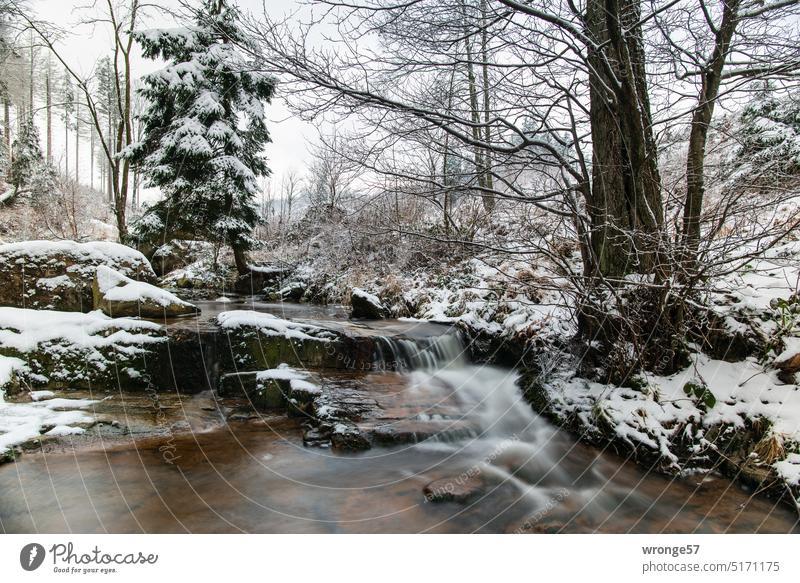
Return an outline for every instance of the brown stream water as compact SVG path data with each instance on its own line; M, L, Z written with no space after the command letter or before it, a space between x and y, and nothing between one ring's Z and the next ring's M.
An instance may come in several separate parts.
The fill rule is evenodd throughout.
M301 420L278 413L229 415L239 405L218 401L210 395L165 399L162 409L169 409L169 423L182 422L190 431L72 441L68 446L23 455L17 462L0 466L0 532L313 532L646 532L797 532L798 518L790 509L715 474L670 478L646 470L610 452L582 444L533 412L522 399L511 370L471 365L453 354L437 368L409 372L337 373L334 382L367 392L385 414L401 423L469 426L469 431L446 431L415 444L373 448L356 454L303 446ZM469 490L470 496L460 501L429 501L422 489L436 479L440 489ZM431 332L410 323L386 322L372 328L376 334L402 333L405 337ZM306 319L351 325L332 313L297 313ZM131 399L130 415L147 415L147 404Z

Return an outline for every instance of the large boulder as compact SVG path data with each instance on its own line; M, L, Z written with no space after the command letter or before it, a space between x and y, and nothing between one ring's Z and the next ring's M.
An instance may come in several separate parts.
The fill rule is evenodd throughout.
M388 317L389 313L388 309L384 306L378 297L359 288L353 288L351 295L351 305L352 307L351 318L376 319L382 319Z
M156 277L149 262L142 253L124 245L108 242L40 241L26 241L0 245L0 280L3 284L0 288L0 306L54 310L88 312L94 309L92 288L96 269L102 264L136 281L155 283Z
M143 282L136 281L108 267L102 265L97 267L93 285L93 301L95 308L101 310L106 314L113 317L124 317L137 316L147 318L154 318L175 317L199 313L199 309L194 305L179 298L175 295L156 286Z
M317 384L308 380L311 375L308 371L293 369L284 363L275 368L266 370L229 373L222 375L219 385L219 393L224 396L246 397L257 409L266 409L280 407L285 407L291 414L303 414L314 399L320 393L319 380L313 379Z
M119 388L143 388L148 386L150 369L155 363L159 346L167 341L162 325L143 320L127 318L111 318L98 311L88 313L34 310L0 306L0 356L5 357L0 365L0 378L7 386L0 386L0 390L13 391L15 384L45 388L76 388L103 391L115 390Z
M348 336L338 331L309 324L282 319L271 314L246 310L234 310L220 313L214 321L222 333L224 347L221 352L225 360L222 367L228 370L249 371L271 369L283 363L305 369L332 369L369 370L375 360L376 344L374 337L358 335Z

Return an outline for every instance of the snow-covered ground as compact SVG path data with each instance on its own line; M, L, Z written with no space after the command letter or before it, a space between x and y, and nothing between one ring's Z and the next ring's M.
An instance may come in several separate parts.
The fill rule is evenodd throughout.
M681 458L678 451L688 440L699 457L718 444L705 435L712 428L743 432L756 421L765 428L764 435L755 446L752 462L769 466L790 485L800 486L800 385L779 376L776 365L800 353L800 315L796 307L800 282L800 241L792 241L770 250L763 258L752 261L736 272L711 281L708 303L731 333L754 334L764 346L764 353L733 362L714 359L696 350L691 356L691 364L682 371L667 377L642 373L643 388L618 387L589 381L576 376L573 362L544 382L552 411L558 417L575 419L588 430L613 435L635 448L646 447L680 470Z

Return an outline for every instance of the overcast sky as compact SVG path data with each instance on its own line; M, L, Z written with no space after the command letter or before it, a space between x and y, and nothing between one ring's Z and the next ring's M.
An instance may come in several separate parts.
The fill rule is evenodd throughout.
M32 4L40 18L47 20L70 32L60 46L70 65L84 74L90 74L98 58L111 53L112 48L112 38L106 26L80 24L82 20L101 10L92 8L93 0L33 0ZM301 171L307 157L308 143L316 140L317 132L315 128L291 115L282 99L278 97L268 109L269 126L273 141L266 149L275 181L279 181L282 173L291 167ZM154 9L148 9L147 16L139 28L155 28L176 25L169 15ZM274 15L286 14L297 9L298 3L294 0L267 0L265 4ZM133 65L135 73L139 76L161 67L159 63L142 59L137 50ZM262 0L239 0L235 3L244 11L252 11L255 15L262 12ZM149 4L171 9L179 8L178 0L149 0ZM81 164L82 180L88 181L88 164ZM54 148L63 147L63 141L60 137L60 132L56 132ZM85 162L88 155L88 145L84 145L86 152L80 152Z

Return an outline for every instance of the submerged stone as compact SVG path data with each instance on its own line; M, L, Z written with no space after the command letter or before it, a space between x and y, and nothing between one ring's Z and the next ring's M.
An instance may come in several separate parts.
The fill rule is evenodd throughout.
M426 485L423 490L426 500L433 502L454 502L464 504L476 498L485 493L486 483L480 474L462 474L460 475L436 480Z

